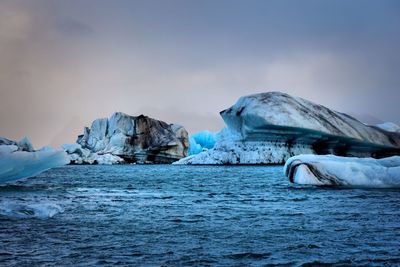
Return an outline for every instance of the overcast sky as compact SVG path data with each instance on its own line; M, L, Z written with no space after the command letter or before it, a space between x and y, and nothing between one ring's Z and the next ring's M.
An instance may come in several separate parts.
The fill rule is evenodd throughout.
M204 129L219 130L224 124L218 113L233 104L240 96L265 91L281 91L317 102L339 111L379 118L385 121L400 122L400 1L369 0L317 1L196 0L95 1L75 0L62 1L20 0L0 0L0 135L13 139L28 136L36 147L74 142L78 134L96 118L109 117L115 110L134 115L144 114L167 121L182 124L192 133Z

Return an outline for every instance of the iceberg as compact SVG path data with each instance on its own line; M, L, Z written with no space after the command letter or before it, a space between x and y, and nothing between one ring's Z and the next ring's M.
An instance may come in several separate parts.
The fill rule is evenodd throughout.
M290 182L303 185L334 186L362 187L371 188L400 188L400 156L394 156L380 159L368 158L344 157L329 155L299 155L289 159L284 166L284 173L289 178Z
M136 116L132 116L119 112L114 112L110 118L101 118L93 121L90 128L85 127L83 134L78 136L76 144L71 144L63 145L63 149L69 154L71 164L107 164L130 163L170 163L187 156L189 145L188 134L184 127L176 124L170 124L142 115Z
M48 148L44 148L37 151L33 151L33 148L28 139L26 138L19 142L11 141L2 137L0 140L7 140L11 142L3 142L3 145L0 144L0 183L6 183L34 176L48 169L61 166L66 164L69 162L66 154L63 150L56 150Z
M379 158L400 155L400 133L389 132L378 127L366 125L350 116L304 99L279 92L268 92L241 97L232 107L220 112L227 128L219 133L213 148L179 160L176 164L283 164L292 156L303 154L315 154L319 155L332 154L340 156L367 157Z

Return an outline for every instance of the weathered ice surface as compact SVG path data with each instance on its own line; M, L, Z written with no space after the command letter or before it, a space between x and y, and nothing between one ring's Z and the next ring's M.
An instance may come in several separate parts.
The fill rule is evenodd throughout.
M31 143L27 137L22 138L21 140L17 142L17 141L10 140L6 138L2 137L0 137L0 146L5 145L12 145L16 146L18 151L22 151L33 152L34 150L34 149Z
M82 148L80 144L66 144L62 146L63 150L68 153L69 159L71 164L97 164L108 165L126 163L121 157L107 153L108 154L103 154L93 153L88 149Z
M400 126L392 122L384 122L386 123L378 124L375 126L377 127L384 130L389 132L393 132L400 133Z
M174 124L170 124L141 115L136 117L125 114L120 112L116 112L109 118L98 119L93 122L90 128L84 128L84 134L78 137L77 144L69 145L64 145L64 150L70 154L71 163L76 164L111 164L127 162L132 163L136 162L141 163L170 163L187 156L189 144L187 131L182 126Z
M217 137L217 141L214 148L178 161L178 164L283 164L289 157L300 154L333 154L343 156L372 157L383 157L400 154L400 134L386 131L377 127L365 125L349 115L331 110L325 107L300 98L277 92L270 92L241 97L236 104L220 113L227 126Z
M44 148L36 152L27 138L25 138L18 142L0 137L0 183L12 182L17 180L34 176L48 169L61 166L67 164L69 161L65 152L61 150L56 150L48 148Z
M396 156L380 159L366 158L344 157L329 155L300 155L291 158L287 161L284 167L285 174L292 183L307 185L336 186L347 186L379 188L400 188L400 156Z

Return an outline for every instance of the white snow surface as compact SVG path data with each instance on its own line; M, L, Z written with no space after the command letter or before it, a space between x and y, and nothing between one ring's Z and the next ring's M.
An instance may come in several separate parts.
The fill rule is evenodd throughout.
M287 161L284 167L284 172L293 183L305 185L340 186L375 188L400 188L400 156L396 156L380 159L348 157L342 157L331 155L299 155L291 158Z
M0 145L0 183L12 182L17 180L34 176L48 169L61 166L67 164L69 161L65 152L61 150L56 150L47 148L42 150L30 152L26 151L20 151L18 146L14 145Z

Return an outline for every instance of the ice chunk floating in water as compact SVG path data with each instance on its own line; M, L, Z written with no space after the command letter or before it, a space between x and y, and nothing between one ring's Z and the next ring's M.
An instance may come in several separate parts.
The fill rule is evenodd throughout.
M50 218L59 213L63 212L64 210L60 205L52 203L32 203L28 204L24 203L6 202L2 202L0 205L0 216L4 216L14 218L34 218L45 219Z
M55 150L47 148L45 149L33 152L22 151L18 151L18 147L15 145L4 145L0 147L0 183L12 182L17 180L34 176L44 171L54 167L58 167L67 164L69 161L64 151Z
M342 157L330 155L301 155L289 158L284 167L285 174L292 183L313 185L334 186L364 187L375 188L400 188L400 156L396 156L380 159L348 157Z

